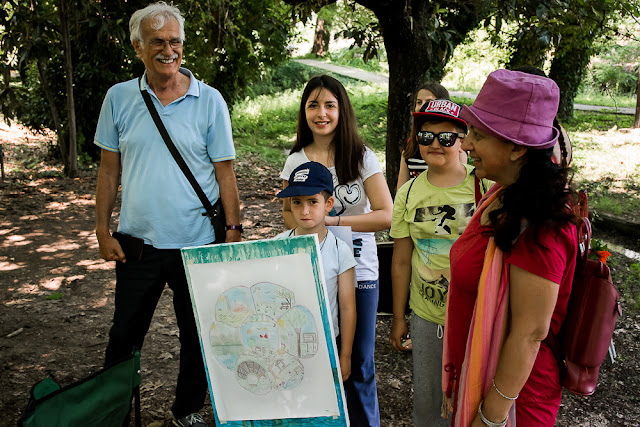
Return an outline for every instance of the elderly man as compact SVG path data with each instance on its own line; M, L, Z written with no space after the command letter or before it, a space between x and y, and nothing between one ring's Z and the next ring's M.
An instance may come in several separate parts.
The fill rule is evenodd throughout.
M203 407L207 383L191 301L179 249L188 246L208 244L218 239L200 201L166 146L141 95L141 91L147 90L174 143L212 204L221 199L226 217L226 242L240 241L242 229L240 221L238 192L232 162L235 157L228 108L219 92L196 79L190 71L181 67L184 36L184 20L178 9L161 1L135 12L130 21L131 41L146 70L142 77L110 87L103 103L94 141L102 150L96 197L96 231L101 258L116 261L116 289L114 318L106 353L106 365L130 353L133 347L141 347L165 283L173 290L173 302L180 334L181 351L175 401L172 410L176 426L206 426L198 412ZM110 234L110 219L115 204L121 172L122 176L122 204L117 239ZM135 249L127 254L128 247Z

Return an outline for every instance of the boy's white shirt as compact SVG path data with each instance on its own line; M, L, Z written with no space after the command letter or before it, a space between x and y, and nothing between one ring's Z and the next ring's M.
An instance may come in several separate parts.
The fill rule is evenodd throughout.
M333 177L335 202L333 211L338 215L359 215L371 212L371 206L364 187L364 182L374 174L383 172L375 154L371 149L366 148L363 159L363 166L359 171L359 177L355 180L344 185L339 184L334 165L328 168ZM352 232L354 252L354 257L358 263L356 270L356 281L378 280L379 274L379 266L375 236L373 232ZM303 149L289 155L280 176L284 180L288 180L293 170L302 164L310 161Z
M345 242L353 252L353 245L352 230L350 226L326 226L326 228L332 232L335 236Z
M320 254L322 262L331 315L334 328L334 335L336 338L339 334L338 311L338 276L354 266L358 265L353 256L353 251L342 238L338 238L327 226L327 234L324 240L320 241ZM291 229L279 234L274 238L279 239L295 236L295 229ZM333 228L347 228L350 233L350 227L330 227Z

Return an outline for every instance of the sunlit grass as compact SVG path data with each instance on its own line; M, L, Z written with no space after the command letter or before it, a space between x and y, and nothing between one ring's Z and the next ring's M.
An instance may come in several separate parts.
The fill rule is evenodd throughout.
M577 112L575 118L566 125L572 142L574 159L571 166L575 170L574 183L576 188L588 190L592 210L600 210L619 215L630 215L634 218L640 209L640 131L621 131L620 128L630 128L634 117L597 113L587 113Z
M575 170L574 181L576 188L589 190L591 209L604 211L619 215L640 211L640 133L620 131L632 126L633 116L576 111L573 119L564 124L572 140L574 160L571 167ZM239 159L248 156L258 156L264 161L278 168L282 167L296 138L297 117L302 87L270 95L263 95L234 104L232 122ZM385 164L387 92L384 87L343 80L356 113L360 135L375 152L381 165ZM454 98L459 102L470 104L471 100Z
M297 117L303 88L299 88L270 95L262 95L235 103L231 117L238 158L257 155L275 167L283 167L289 150L295 142L297 125ZM384 159L386 139L386 123L387 93L382 86L350 82L343 82L356 112L358 127L361 136L380 158Z
M575 98L574 103L600 106L621 107L635 108L636 104L636 97L631 95L607 94L591 91L584 92L579 92Z

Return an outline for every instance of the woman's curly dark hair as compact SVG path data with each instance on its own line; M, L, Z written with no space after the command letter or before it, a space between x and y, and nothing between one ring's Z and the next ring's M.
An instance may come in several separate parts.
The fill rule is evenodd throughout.
M510 251L521 232L521 228L524 220L533 233L534 241L539 245L538 234L542 228L551 227L557 231L564 225L574 221L575 217L570 207L574 205L575 199L575 193L570 187L571 179L568 168L554 164L551 160L552 149L535 149L529 148L525 156L525 162L521 169L518 179L512 184L506 187L499 196L502 203L501 207L489 213L489 218L492 224L496 245L504 252Z

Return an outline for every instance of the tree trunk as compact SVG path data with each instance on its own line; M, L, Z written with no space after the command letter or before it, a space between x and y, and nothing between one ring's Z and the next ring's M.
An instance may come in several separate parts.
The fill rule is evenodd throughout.
M50 107L53 122L55 127L57 138L58 147L60 151L64 167L68 164L68 157L69 153L65 138L61 121L59 115L57 107L55 103L53 93L48 83L48 78L44 70L41 59L37 59L36 63L42 87Z
M65 165L65 172L67 176L74 177L78 175L77 151L76 122L73 88L73 67L71 55L70 32L68 18L69 10L68 3L64 0L59 0L58 5L58 11L61 23L61 30L63 37L63 48L65 68L66 80L68 128L69 139L68 152L68 161Z
M402 150L404 149L412 125L412 96L421 83L423 77L430 63L425 46L426 40L416 40L411 33L409 17L402 16L402 8L398 11L388 10L380 14L376 14L380 23L389 64L389 81L387 115L386 156L386 174L387 182L392 194L395 195Z
M560 103L557 115L559 121L565 121L573 117L573 103L583 76L590 59L592 50L583 46L569 46L565 45L562 49L558 49L553 59L549 75L558 85L560 90Z
M640 68L639 66L638 75L638 82L636 98L637 98L636 104L635 115L634 121L633 128L640 128Z
M311 53L321 57L325 56L328 53L330 40L330 24L324 19L318 18L317 21L313 44Z
M438 43L433 42L429 34L428 21L433 23L436 5L423 0L411 0L409 7L401 7L393 2L376 2L359 1L362 5L371 9L379 20L389 63L389 83L387 117L386 160L386 179L392 195L395 195L400 163L402 159L401 153L404 148L411 129L412 121L412 99L418 87L427 79L440 80L444 75L444 68L453 51L451 47L459 44L476 23L475 14L470 10L460 11L455 20L455 27L449 44L443 40Z
M543 68L546 54L549 49L549 43L545 43L541 38L539 32L534 28L528 28L523 30L520 38L512 42L513 52L506 67L509 69L526 66L530 66Z

